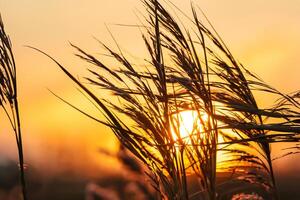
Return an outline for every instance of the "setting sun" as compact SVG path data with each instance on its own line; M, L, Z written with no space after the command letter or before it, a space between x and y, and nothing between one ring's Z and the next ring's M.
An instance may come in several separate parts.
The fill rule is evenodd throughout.
M185 144L189 145L193 144L191 142L191 138L195 139L199 138L204 139L205 135L205 133L203 125L207 125L208 118L207 114L203 112L201 113L201 117L199 117L198 112L194 110L185 110L187 111L182 111L176 114L173 114L172 119L173 125L171 129L172 134L173 138L176 142L176 143L180 143L178 142L179 136ZM226 164L226 160L230 159L230 154L226 154L222 151L218 151L217 154L217 159L218 167L221 167L221 164ZM223 144L224 140L221 134L218 134L218 138L217 142ZM218 145L218 148L223 148L221 147L225 145Z
M208 119L208 115L204 112L201 116L201 120L198 116L198 115L197 111L192 110L188 110L186 111L182 111L177 114L174 114L172 117L173 126L172 126L171 130L174 140L178 140L178 135L182 139L187 143L190 143L190 137L195 134L199 134L203 133L203 123L205 124L206 123Z
M300 180L299 172L300 126L299 58L298 54L300 27L300 1L290 1L286 3L279 1L221 1L215 0L194 2L178 0L166 1L162 0L84 1L57 0L47 1L28 0L24 1L0 0L0 113L1 117L0 140L0 199L21 200L38 200L42 199L71 200L119 199L126 200L200 200L269 199L300 199L300 192L297 187Z

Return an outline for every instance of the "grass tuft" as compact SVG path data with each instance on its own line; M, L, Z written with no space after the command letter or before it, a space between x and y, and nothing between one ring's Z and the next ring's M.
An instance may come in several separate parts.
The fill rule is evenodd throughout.
M103 47L118 65L118 69L107 66L104 62L77 46L71 44L77 51L76 56L97 67L88 69L92 76L85 78L94 86L109 91L112 95L105 98L97 93L74 77L67 69L52 57L37 49L55 62L60 68L91 100L98 108L104 116L104 120L99 119L68 103L85 115L109 127L123 145L148 167L151 172L149 176L161 199L172 199L177 200L197 198L214 200L222 197L221 189L223 185L235 181L242 181L261 188L270 194L273 199L277 199L276 183L273 168L273 159L271 155L271 144L279 142L299 142L300 127L299 122L300 111L299 93L291 94L284 94L267 84L236 60L224 42L207 19L208 27L199 20L197 8L192 5L192 17L188 17L169 1L169 4L191 23L192 27L188 28L177 22L170 12L157 0L142 0L148 15L146 19L147 25L139 26L145 28L142 37L149 55L145 60L145 65L135 65L127 59L120 48L116 51L100 42ZM179 131L182 122L178 114L187 110L191 110L197 113L196 119L197 123L189 135L182 137ZM259 108L254 92L259 91L268 95L276 96L279 100L274 101L274 106L270 108ZM195 174L199 180L197 193L189 193L189 174ZM226 171L231 173L229 180L219 183L217 179L218 170ZM218 161L219 151L228 156L226 160ZM207 118L203 117L203 113L207 114ZM293 150L298 150L297 144Z
M25 179L24 164L24 157L23 152L22 137L21 126L19 108L17 91L17 87L16 66L14 57L12 49L12 45L8 35L6 34L1 16L0 14L0 104L6 115L13 129L15 135L18 151L19 162L20 172L20 180L22 188L23 199L27 200L26 183Z

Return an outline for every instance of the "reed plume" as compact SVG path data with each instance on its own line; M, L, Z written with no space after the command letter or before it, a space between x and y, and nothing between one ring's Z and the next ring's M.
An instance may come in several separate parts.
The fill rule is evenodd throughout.
M18 99L17 88L16 65L12 49L12 45L8 35L6 34L1 16L0 17L0 41L1 39L0 48L0 103L13 129L15 135L18 151L19 162L20 172L20 180L22 188L23 199L26 200L27 198L26 189L26 185L24 167L24 157L23 152L22 137L20 117Z
M217 189L221 187L217 180L217 173L218 167L233 173L231 180L242 180L261 187L270 193L273 199L277 199L275 178L273 170L270 144L280 142L299 142L299 93L291 95L284 94L268 85L237 61L212 26L210 31L198 18L196 8L192 6L193 18L183 15L193 26L189 29L178 23L165 6L156 0L143 0L147 13L145 30L142 35L149 57L145 59L145 64L137 66L127 59L119 46L116 51L99 41L108 54L117 62L119 68L112 68L99 59L76 46L72 45L77 51L76 56L98 68L89 68L92 77L85 78L93 85L102 89L107 90L113 94L107 98L102 97L78 80L62 65L53 58L40 50L36 49L52 59L72 81L76 83L104 116L105 120L101 120L66 102L73 107L87 116L109 127L124 146L150 169L153 186L159 193L161 199L190 199L196 196L201 199L217 199L222 196ZM182 137L179 128L182 122L178 114L187 110L191 110L197 113L195 126L189 136ZM276 96L280 99L272 108L260 108L253 91L258 91ZM198 193L189 194L188 176L190 173L195 174L200 180ZM218 151L231 156L225 161L218 163ZM175 5L175 10L182 12ZM207 119L202 116L205 112Z

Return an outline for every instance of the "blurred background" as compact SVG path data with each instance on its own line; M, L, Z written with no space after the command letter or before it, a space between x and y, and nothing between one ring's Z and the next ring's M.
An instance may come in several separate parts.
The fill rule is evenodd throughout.
M73 55L74 51L68 43L71 42L94 54L99 55L104 52L94 37L109 45L115 46L107 28L114 34L120 46L137 59L143 58L146 54L139 29L130 27L118 26L114 24L139 24L138 13L146 13L141 2L137 0L85 0L53 0L49 1L29 0L0 0L0 10L7 32L11 38L18 68L17 75L24 144L25 157L30 190L34 191L34 199L84 199L85 191L90 190L94 191L99 182L104 183L107 177L116 177L117 183L129 173L127 168L120 162L119 145L111 131L103 126L88 119L59 100L47 90L48 89L83 109L95 115L99 115L86 99L78 92L73 84L58 68L54 63L44 56L24 46L28 45L36 47L50 54L67 67L72 72L80 77L87 74L86 69L89 65L81 61ZM249 69L254 72L271 85L284 92L292 92L300 89L299 75L300 71L299 63L300 29L300 0L292 0L285 2L278 0L257 0L247 1L229 0L225 1L211 0L198 0L193 2L200 6L231 50L234 56ZM8 177L12 185L3 184L0 197L6 195L8 191L18 190L13 183L17 178L17 150L14 136L1 110L0 145L0 176ZM300 163L299 155L294 155L274 162L281 195L293 195L288 199L296 199L297 183L300 179ZM190 1L175 0L171 1L185 12L190 15ZM261 105L267 105L275 100L265 96L260 96ZM286 144L279 144L272 147L276 155Z

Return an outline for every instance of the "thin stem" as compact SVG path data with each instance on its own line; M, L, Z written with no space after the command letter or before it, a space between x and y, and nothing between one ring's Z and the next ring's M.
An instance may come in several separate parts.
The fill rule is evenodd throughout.
M23 149L22 138L21 128L20 117L19 111L17 98L14 98L14 103L16 118L16 134L18 139L17 143L18 147L18 152L20 168L20 180L22 188L23 200L27 200L27 191L25 178L24 163Z

